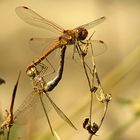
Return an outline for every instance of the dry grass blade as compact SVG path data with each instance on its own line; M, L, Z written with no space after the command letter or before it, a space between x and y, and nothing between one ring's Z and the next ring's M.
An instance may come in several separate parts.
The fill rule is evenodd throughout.
M14 122L14 118L13 111L15 99L17 91L18 83L19 85L19 80L21 73L20 71L19 74L19 75L16 83L13 90L11 103L10 106L9 113L7 109L6 111L6 116L5 120L1 125L1 127L0 127L3 132L7 129L8 129L7 136L7 140L9 140L11 127L13 126Z

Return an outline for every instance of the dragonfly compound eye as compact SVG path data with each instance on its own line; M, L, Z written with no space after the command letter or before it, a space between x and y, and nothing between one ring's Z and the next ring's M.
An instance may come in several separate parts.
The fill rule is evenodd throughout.
M32 67L26 71L27 76L34 78L36 75L36 68L34 67Z
M78 28L78 39L81 40L85 40L86 36L87 38L88 32L86 29L82 28Z

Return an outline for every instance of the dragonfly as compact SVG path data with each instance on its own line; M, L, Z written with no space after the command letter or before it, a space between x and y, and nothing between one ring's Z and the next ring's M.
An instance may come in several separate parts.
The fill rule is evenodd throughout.
M76 130L78 130L77 129L73 123L70 120L64 113L55 103L51 98L49 95L49 92L53 90L57 85L61 79L63 73L64 61L66 47L62 47L64 48L61 48L60 60L60 64L58 69L57 74L53 79L47 82L46 81L43 76L44 76L45 70L44 72L44 67L42 70L38 71L39 70L35 68L37 67L32 67L32 76L31 78L33 86L33 92L27 96L25 100L23 102L18 109L15 114L15 120L20 118L19 116L23 115L27 110L33 109L34 103L35 105L36 100L39 100L41 104L46 117L52 134L54 135L52 136L56 136L56 134L51 124L51 122L49 118L48 111L46 108L47 105L48 107L48 101L47 103L45 99L47 99L53 107L59 116L65 121L73 128Z
M52 45L46 50L44 54L43 54L35 60L30 64L27 67L27 71L30 70L31 70L31 68L37 65L46 58L49 54L55 50L55 49L60 48L63 46L72 45L74 45L74 48L78 49L79 45L79 43L81 43L85 40L88 35L88 30L103 22L106 18L107 17L100 17L100 18L83 25L80 26L71 30L66 30L64 29L60 26L53 22L49 20L44 18L38 14L34 11L27 7L23 6L20 6L15 9L16 13L22 20L31 25L46 29L54 32L60 34L57 39L53 41ZM32 38L31 41L33 41L37 38Z

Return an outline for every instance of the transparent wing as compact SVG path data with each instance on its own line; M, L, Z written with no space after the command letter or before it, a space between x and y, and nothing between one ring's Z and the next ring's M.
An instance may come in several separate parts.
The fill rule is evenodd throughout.
M82 67L81 60L81 54L80 50L81 48L81 51L83 51L85 55L84 58L85 62L90 66L92 66L92 58L95 57L102 55L107 49L107 46L103 41L99 40L85 40L83 45L83 43L80 44L80 45L80 49L76 49L76 48L72 51L74 51L72 57L75 62L80 66Z
M95 57L100 55L104 53L107 49L107 46L103 41L99 40L90 40L89 42L91 43L89 47L88 45L89 48L88 55L92 55L91 52L90 48L91 49L92 46L93 54Z
M63 28L56 24L51 21L49 21L49 20L42 17L38 14L32 10L27 7L23 6L19 6L21 7L17 7L15 10L17 15L23 20L27 23L35 26L49 30L55 32L53 33L57 33L61 34L60 33L62 34L64 30Z
M84 60L88 68L92 71L93 67L94 69L94 64L95 62L94 61L96 56L98 56L104 53L107 49L107 45L103 42L99 40L89 40L90 44L86 47L88 47L87 50L88 48L87 52L86 56L85 54Z
M106 17L102 17L98 19L88 23L81 26L80 27L87 29L87 30L92 28L101 23L104 22L105 18L106 20Z
M24 123L29 120L28 119L28 118L31 113L31 111L33 107L33 103L36 103L38 96L33 92L31 92L24 100L17 110L16 110L14 114L15 122L18 123Z
M42 118L44 116L44 112L43 112L41 104L39 98L39 94L34 92L34 91L30 93L25 99L19 107L14 114L15 122L17 124L25 124L29 121L36 119ZM46 110L49 112L50 108L47 106Z
M46 51L44 50L47 50L50 46L51 48L51 44L57 39L55 38L31 38L29 41L29 46L31 49L32 50L37 54L40 55L44 52Z
M86 56L87 58L92 57L92 55L95 57L100 55L104 53L107 49L107 46L103 41L99 40L87 40L83 41L84 43L85 44L81 43L80 42L80 46L81 50L82 50L87 53ZM77 57L79 58L79 51L75 48L73 54L75 59L76 56ZM93 51L93 54L91 54L91 47ZM88 41L88 45L86 44Z
M74 125L70 120L62 111L53 101L49 96L48 94L45 94L54 108L60 117L65 121L72 127L76 130L78 129L74 126Z

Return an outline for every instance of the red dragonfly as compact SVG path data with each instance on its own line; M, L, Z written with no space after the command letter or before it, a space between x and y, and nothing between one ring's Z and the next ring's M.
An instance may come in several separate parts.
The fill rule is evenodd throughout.
M84 41L88 35L88 30L103 22L106 18L104 17L100 17L102 18L97 19L86 24L80 26L71 30L64 30L63 28L51 21L42 17L38 14L29 8L24 6L19 6L21 7L17 7L15 10L18 16L27 23L32 25L46 29L57 33L61 34L53 43L50 48L48 48L46 52L34 61L29 65L27 67L27 71L30 70L31 70L31 68L37 65L47 57L50 53L56 49L61 47L64 46L70 45L74 45L74 47L78 47L80 45L77 43ZM30 39L33 40L34 38Z

